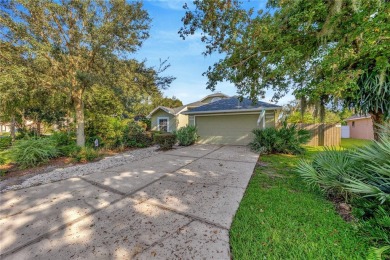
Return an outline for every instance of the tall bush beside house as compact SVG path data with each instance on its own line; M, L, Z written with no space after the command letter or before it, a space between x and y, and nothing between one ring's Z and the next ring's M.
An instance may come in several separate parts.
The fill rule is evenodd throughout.
M187 125L187 126L180 128L176 133L177 139L179 143L180 146L187 146L191 145L195 143L198 137L197 132L197 128L194 126Z
M287 122L284 122L280 128L275 128L255 129L251 132L254 134L254 139L249 145L251 149L262 154L278 153L293 154L299 154L304 152L306 150L301 146L310 140L310 135L309 131L303 129L299 129L295 124L287 125Z
M48 161L49 159L57 157L59 153L55 143L52 139L48 138L32 138L28 139L17 140L10 150L10 155L13 161L17 163L21 168L26 168L36 166L40 164Z

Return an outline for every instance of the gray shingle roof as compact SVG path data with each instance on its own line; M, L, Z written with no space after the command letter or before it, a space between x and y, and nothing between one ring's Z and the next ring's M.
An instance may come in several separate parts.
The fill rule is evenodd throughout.
M173 110L175 114L179 113L180 111L187 107L197 107L205 104L207 104L199 101L195 101L197 102L194 102L187 104L186 105L175 108L172 108L172 110Z
M184 114L190 113L201 112L221 111L230 110L253 110L265 108L281 108L281 106L260 101L253 103L250 99L246 98L245 98L240 102L237 96L236 96L225 99L223 99L192 109L189 111L184 112Z

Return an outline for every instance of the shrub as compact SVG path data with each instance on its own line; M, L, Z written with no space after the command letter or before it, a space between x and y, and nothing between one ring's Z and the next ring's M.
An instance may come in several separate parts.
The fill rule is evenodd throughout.
M176 142L176 135L171 133L164 133L162 134L156 134L154 137L154 141L159 145L160 149L165 150L173 149L172 148L173 146Z
M74 133L70 133L59 131L58 132L54 132L50 137L55 143L57 147L71 145L75 143L75 135Z
M198 137L197 132L197 128L194 126L187 125L187 126L180 128L176 133L177 138L180 146L188 146L194 144Z
M60 155L68 157L73 157L79 153L81 149L81 147L80 147L75 144L68 144L70 145L66 145L58 147L59 153Z
M143 121L138 121L137 124L145 131L146 131L148 127L147 123L146 123Z
M124 144L129 147L140 147L138 148L146 147L150 146L153 142L153 140L152 133L146 132L144 130L141 126L137 123L132 122L127 125L125 130L124 133Z
M99 146L109 148L116 148L122 146L124 143L123 136L124 138L124 131L126 127L126 121L116 118L108 116L102 115L94 115L96 116L91 116L86 125L87 145L94 148L94 142L97 137L99 141Z
M262 154L276 153L295 154L299 154L304 152L305 150L301 145L308 142L310 138L310 132L304 129L300 129L294 124L288 126L285 121L279 129L275 128L255 129L252 131L255 136L253 141L249 145L251 149Z
M318 153L310 163L302 159L296 168L301 177L312 187L318 187L329 194L338 197L340 196L347 200L350 194L345 185L345 181L350 175L352 169L357 162L351 157L350 151L338 150L335 148L325 148L324 152Z
M136 147L140 148L149 147L153 142L152 134L150 133L146 132L144 133L139 133L132 135L129 137L128 138L126 144L129 147Z
M4 158L2 154L0 154L0 165L2 165L6 163L6 159Z
M11 146L12 142L12 140L10 136L5 136L3 137L4 136L0 137L0 151L3 151L7 149Z
M99 153L95 149L88 147L82 147L79 152L72 157L78 162L85 162L92 161L99 157Z
M13 161L20 165L23 169L24 168L35 166L48 161L51 158L57 157L59 153L54 142L49 138L32 138L30 139L24 139L16 141L10 150L10 155Z

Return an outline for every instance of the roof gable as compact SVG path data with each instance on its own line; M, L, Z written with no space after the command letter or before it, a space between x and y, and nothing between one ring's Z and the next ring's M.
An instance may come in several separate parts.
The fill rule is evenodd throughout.
M176 115L176 113L174 109L162 106L159 106L157 107L151 111L147 117L149 118L155 113L159 110L162 110L167 113L174 115Z

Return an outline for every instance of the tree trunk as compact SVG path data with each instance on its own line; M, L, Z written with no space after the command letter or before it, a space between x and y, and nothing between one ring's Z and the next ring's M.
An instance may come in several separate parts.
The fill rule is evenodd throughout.
M36 135L39 136L41 135L41 122L40 121L36 121Z
M384 121L383 119L384 117L383 113L379 112L372 112L371 115L373 124L374 140L379 141L380 126L383 125Z
M84 113L84 107L82 98L82 94L79 94L78 96L73 99L73 100L75 107L76 118L77 132L77 145L81 147L84 147L85 145L85 133L84 128L85 130Z
M15 116L12 116L11 121L11 126L10 133L12 141L13 142L15 141L16 133L16 125Z

